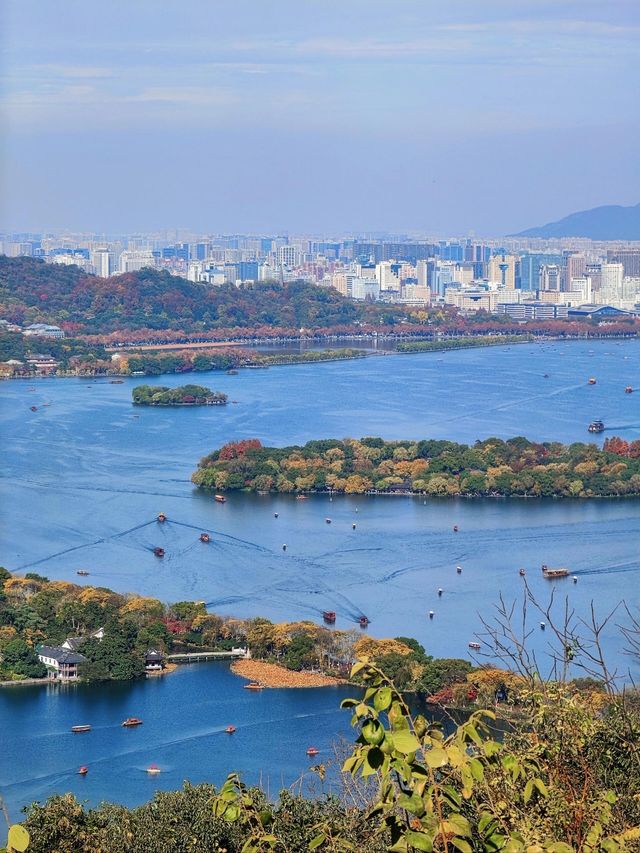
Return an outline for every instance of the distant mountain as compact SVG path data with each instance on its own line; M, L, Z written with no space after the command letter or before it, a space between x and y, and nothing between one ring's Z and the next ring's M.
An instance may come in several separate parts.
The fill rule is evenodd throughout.
M640 240L640 204L634 206L626 207L615 205L600 206L592 209L571 214L558 221L541 226L531 228L510 236L551 238L558 237L582 237L598 240Z

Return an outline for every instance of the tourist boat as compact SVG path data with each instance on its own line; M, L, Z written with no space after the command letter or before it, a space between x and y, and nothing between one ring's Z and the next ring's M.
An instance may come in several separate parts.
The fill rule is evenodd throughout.
M87 732L91 730L91 725L76 725L71 727L71 731L74 733L80 733Z
M481 648L481 644L479 642L473 641L468 643L468 647L474 650L478 650Z
M301 494L296 497L296 500L301 501L307 500L307 496Z
M153 550L154 555L159 558L164 557L165 553L165 552L164 548L160 547L155 547Z
M600 419L596 419L589 424L588 428L588 432L593 433L600 433L604 431L605 427L603 421Z
M122 727L134 727L143 724L143 720L139 718L135 717L131 717L126 719L121 723Z
M199 538L201 542L205 543L209 543L210 541L210 535L207 533L205 533L204 532L200 534Z
M555 568L551 568L544 564L541 566L543 576L548 579L553 579L567 577L569 573L568 569L561 567Z
M236 730L236 727L232 725L229 725L225 728L225 732L229 734L233 734Z
M88 772L88 767L83 765L78 770L78 774L83 776L87 774Z
M157 519L158 522L163 523L167 520L167 517L165 513L162 512L158 514Z
M454 525L453 528L453 532L458 532L459 528L458 525Z
M159 767L155 764L151 764L146 770L147 773L153 775L159 774L161 771Z
M244 689L252 690L256 691L261 690L263 689L263 685L257 682L253 681L244 685Z
M225 503L226 501L226 497L222 495L218 494L214 495L214 500L219 503Z
M313 757L319 754L319 750L315 747L311 746L306 750L306 754L311 757Z
M588 380L588 384L590 385L594 385L596 384L596 380L594 377L590 377Z
M37 407L36 406L32 406L31 405L30 410L33 412L37 411Z
M361 615L363 616L360 616L358 621L361 628L366 628L369 624L370 620L369 619L366 615Z
M110 384L123 384L123 382L124 380L119 379L115 379L113 380L109 380Z
M626 394L630 394L633 393L634 390L632 386L626 386L624 390L625 395Z
M519 571L519 575L523 577L525 576L526 572L524 568L520 568Z
M89 571L82 569L76 571L77 575L82 576L87 576L89 575Z
M236 369L230 369L226 371L227 375L236 375L238 374L238 370Z
M336 621L336 611L323 611L322 615L325 622L333 625Z
M331 518L326 517L325 521L327 524L331 524L332 522Z

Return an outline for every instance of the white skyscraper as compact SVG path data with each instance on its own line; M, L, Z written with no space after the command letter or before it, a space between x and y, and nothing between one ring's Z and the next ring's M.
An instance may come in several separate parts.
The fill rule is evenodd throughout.
M91 264L93 265L96 276L107 278L113 273L113 259L111 253L106 249L102 248L92 251L90 254Z
M622 263L603 263L601 266L601 278L600 303L616 306L622 301L623 295L623 287L624 267Z

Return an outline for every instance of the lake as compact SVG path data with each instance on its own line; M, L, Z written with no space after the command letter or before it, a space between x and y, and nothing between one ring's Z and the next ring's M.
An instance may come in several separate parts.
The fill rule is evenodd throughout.
M319 619L323 608L337 611L337 628L354 627L361 612L369 615L374 636L414 635L435 656L468 656L468 645L502 593L509 602L522 595L521 566L533 590L546 603L552 586L583 614L593 600L602 614L623 599L638 605L640 515L637 501L444 500L392 497L313 497L301 503L291 497L231 494L223 506L193 488L189 478L200 457L229 440L256 437L266 444L302 443L319 437L447 438L467 442L491 436L571 441L594 440L585 429L591 419L602 416L608 431L632 441L640 436L640 394L624 395L624 386L637 386L640 341L578 342L510 346L414 355L380 355L362 360L198 375L197 381L228 394L234 402L223 408L148 409L131 406L131 388L140 383L180 385L186 377L131 378L116 386L106 380L52 379L0 383L1 524L0 563L15 571L37 571L47 576L153 595L165 600L202 599L216 612L276 619ZM106 766L119 767L119 739L141 732L120 732L111 738L121 718L133 714L145 717L167 711L161 692L181 689L174 701L206 729L209 712L193 698L210 691L213 707L245 692L222 665L180 671L161 683L64 690L17 688L0 693L0 724L24 755L38 755L26 769L6 766L13 805L67 786L66 776L40 783L41 748L55 752L54 735L41 737L51 713L64 717L64 734L83 708L79 701L102 705L112 735L92 737ZM150 782L132 772L137 794L85 779L97 796L137 803L148 795ZM292 751L281 754L291 779L306 765L298 745L317 739L313 726L298 722ZM292 721L309 706L311 693L279 691ZM566 565L579 580L550 583L540 576L540 564ZM629 667L614 626L605 633L606 650L621 670ZM175 777L160 777L171 787L192 774L193 760L176 748ZM241 753L252 773L268 765L250 737ZM337 704L329 691L320 694L329 721ZM256 727L263 720L262 705L248 703ZM532 640L542 655L548 638L539 629ZM212 534L208 546L198 541L201 530ZM152 556L156 544L166 549L163 560ZM75 752L64 768L85 761ZM154 520L160 510L170 519L162 526ZM207 778L207 765L197 765L198 778ZM75 574L81 567L91 572L84 581ZM277 702L266 690L258 702ZM17 706L30 709L29 726ZM123 701L133 689L136 702Z

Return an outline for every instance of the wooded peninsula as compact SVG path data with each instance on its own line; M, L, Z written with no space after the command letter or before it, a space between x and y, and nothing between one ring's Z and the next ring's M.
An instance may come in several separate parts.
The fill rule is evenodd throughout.
M153 406L214 406L227 405L227 395L221 392L215 392L204 386L189 384L188 385L171 388L164 386L139 385L132 389L132 400L134 405Z
M255 492L298 493L325 492L351 494L415 494L444 497L516 496L521 497L604 497L640 496L640 441L629 442L613 437L606 440L602 450L594 444L578 443L567 445L556 442L536 443L522 437L505 440L491 437L471 446L443 440L391 441L370 437L359 439L331 439L311 441L303 446L265 447L256 439L229 443L202 458L191 480L202 489L220 491L244 490Z

